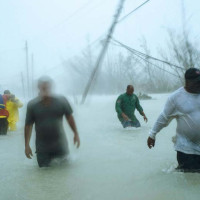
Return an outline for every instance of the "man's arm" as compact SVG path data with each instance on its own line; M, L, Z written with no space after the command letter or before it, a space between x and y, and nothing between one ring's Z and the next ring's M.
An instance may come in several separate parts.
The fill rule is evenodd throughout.
M137 96L136 104L136 108L140 114L141 115L143 116L145 122L146 121L147 123L148 120L145 114L141 105L140 104L139 98Z
M76 126L75 121L72 114L73 112L73 111L68 101L64 96L62 99L63 100L64 112L66 119L74 134L74 144L78 146L76 147L79 148L80 144L80 140L78 132Z
M145 114L143 110L142 112L139 113L143 116L144 120L144 121L148 122L148 119Z
M121 109L122 98L123 97L119 96L116 101L115 108L116 112L120 115L123 113Z
M76 144L78 149L80 145L80 140L79 135L77 130L75 121L72 115L68 115L67 117L66 115L66 118L68 122L68 123L70 126L74 134L74 144Z
M32 132L32 128L35 121L34 115L33 113L33 109L31 103L29 102L27 106L27 109L25 123L24 133L25 141L25 154L27 158L31 159L31 156L33 156L32 151L30 147L30 141Z
M31 156L33 156L32 151L30 147L30 143L29 145L32 132L32 129L33 125L25 125L24 135L25 139L25 154L27 158L31 159Z
M174 114L175 110L175 106L171 99L169 97L166 103L163 111L158 118L149 134L149 139L148 137L147 144L149 148L151 148L155 146L156 133L157 134L159 132L170 123L175 116Z

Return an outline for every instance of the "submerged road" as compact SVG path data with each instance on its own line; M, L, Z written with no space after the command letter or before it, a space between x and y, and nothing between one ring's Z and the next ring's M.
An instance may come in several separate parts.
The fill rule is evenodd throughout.
M37 165L35 153L32 160L25 159L24 150L23 125L24 123L25 107L21 111L21 120L18 126L18 131L14 133L10 133L6 136L0 136L0 200L134 200L191 200L195 200L199 199L200 193L200 174L194 173L190 173L186 174L173 171L176 166L176 153L173 149L173 144L170 139L175 135L176 122L172 122L169 127L165 129L158 135L155 148L151 150L147 149L146 141L149 131L163 107L168 95L165 94L161 95L153 95L153 100L140 101L149 119L146 125L137 112L138 119L141 121L142 127L136 130L124 130L118 121L114 108L116 96L106 97L94 97L85 105L80 106L74 105L74 114L81 139L81 146L79 150L75 149L72 144L73 138L73 134L65 122L67 136L69 141L71 154L67 164L40 169ZM34 151L34 133L31 142L31 146Z

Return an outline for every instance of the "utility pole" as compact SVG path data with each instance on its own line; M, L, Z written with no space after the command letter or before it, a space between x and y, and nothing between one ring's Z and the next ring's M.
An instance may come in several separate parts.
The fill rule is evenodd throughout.
M22 71L21 73L21 82L22 86L23 96L25 99L25 90L24 79Z
M34 55L32 52L31 61L31 82L32 84L31 83L32 89L32 98L34 95Z
M25 48L26 58L26 67L27 81L27 96L30 97L30 90L29 75L29 66L28 51L28 43L26 40L25 44Z
M93 82L97 75L97 73L99 69L100 68L104 58L110 42L110 40L112 36L117 23L118 23L118 19L121 13L123 6L125 2L125 0L120 0L120 2L118 8L114 17L114 19L108 32L108 34L104 43L102 49L96 62L96 64L94 70L93 70L89 80L84 91L82 98L82 104L84 103L90 88Z

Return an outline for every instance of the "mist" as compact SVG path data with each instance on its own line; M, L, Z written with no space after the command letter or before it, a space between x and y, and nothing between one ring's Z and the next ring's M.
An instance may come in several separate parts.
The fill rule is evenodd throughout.
M102 200L161 199L165 200L172 199L198 199L200 194L199 189L199 173L180 173L175 170L177 166L176 154L173 148L172 138L176 135L176 123L174 119L168 128L162 130L156 141L156 146L153 150L149 150L146 143L149 133L162 110L167 100L173 92L185 86L185 72L191 68L200 69L199 26L200 15L199 10L200 2L196 0L151 0L146 2L139 0L126 0L114 27L113 32L109 35L110 30L119 8L119 0L78 0L74 1L58 0L30 0L2 1L0 5L0 22L1 26L0 37L0 67L1 71L0 88L0 95L7 89L24 105L19 108L19 119L16 123L17 127L15 131L10 131L4 136L0 135L1 153L0 157L2 169L0 186L1 194L0 200L20 199L31 200L37 199ZM53 82L52 92L54 98L63 98L61 102L65 101L66 109L71 115L59 118L63 124L63 129L70 152L64 164L55 159L50 167L39 168L37 154L35 125L34 124L30 145L33 154L32 159L27 159L24 154L24 131L30 103L41 97L42 90L49 90L38 85L38 80L42 77L48 77ZM142 127L124 129L116 112L116 104L120 95L126 94L128 85L134 86L134 94L143 109L142 113L136 108L135 114ZM80 136L81 145L79 149L75 148L75 135L74 123ZM72 115L75 123L68 117ZM61 109L63 105L53 110ZM38 113L45 114L39 109ZM144 117L148 118L147 124Z
M107 31L113 18L114 13L118 2L113 0L105 3L97 0L91 1L83 1L68 2L60 1L42 2L38 1L3 2L1 4L2 25L1 28L1 68L4 68L4 75L1 82L1 93L4 87L9 87L19 92L22 88L21 74L23 74L24 82L27 83L26 57L25 46L26 40L28 45L29 79L31 79L31 66L32 54L34 57L33 78L35 83L39 77L45 74L53 77L58 83L67 80L67 91L62 91L65 92L72 90L74 84L73 80L69 80L74 71L70 65L72 63L78 68L86 73L91 70L86 68L92 68L99 53L102 47L102 42L106 36ZM117 26L114 34L114 38L135 49L145 53L142 40L145 39L151 54L161 59L160 48L164 49L162 54L169 54L171 50L168 46L169 34L169 30L172 30L174 39L183 34L183 28L187 30L190 36L190 43L198 43L198 27L196 23L199 16L196 10L198 2L192 4L188 1L184 1L185 12L184 20L181 1L153 1L149 3L140 10L129 17ZM112 71L112 67L106 66L109 61L113 64L113 59L119 59L119 56L128 57L127 52L123 49L110 45L107 55L106 61L103 62L103 68L107 71ZM130 12L133 7L137 7L141 1L132 2L127 0L121 13L121 17ZM11 83L11 79L18 83L16 89L12 87L16 84ZM140 65L138 71L146 70L144 66ZM169 59L175 62L174 64L180 64L173 60L172 55ZM86 55L90 50L92 55ZM82 63L77 63L77 57ZM7 9L11 11L8 16ZM103 76L101 71L99 76ZM84 92L80 89L79 93ZM183 27L183 19L185 24Z

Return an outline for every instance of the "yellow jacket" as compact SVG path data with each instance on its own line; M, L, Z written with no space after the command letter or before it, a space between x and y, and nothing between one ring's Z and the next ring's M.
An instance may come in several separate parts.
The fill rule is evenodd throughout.
M19 113L18 108L21 108L23 106L22 102L19 101L19 99L15 98L15 102L14 102L10 100L7 101L6 106L6 110L8 110L9 114L8 121L15 121L15 122L19 121Z

